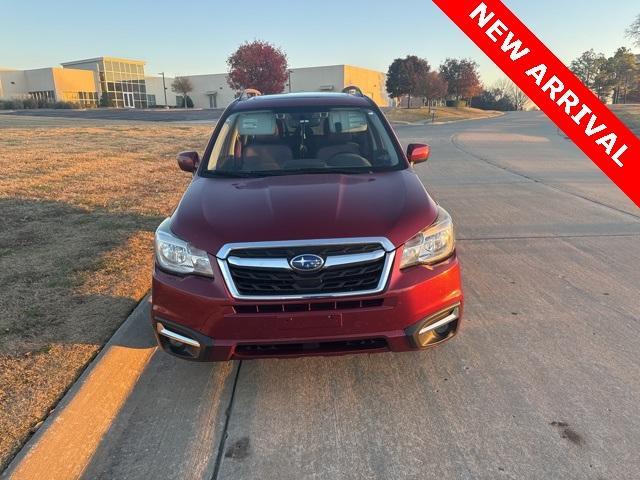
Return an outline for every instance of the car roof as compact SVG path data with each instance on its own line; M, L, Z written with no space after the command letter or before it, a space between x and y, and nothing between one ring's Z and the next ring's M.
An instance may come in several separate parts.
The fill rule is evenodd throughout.
M268 95L257 96L234 102L231 106L231 110L236 111L245 111L249 110L290 107L324 106L339 107L370 107L374 104L369 98L365 96L342 93L314 92L304 92L302 93L291 93Z

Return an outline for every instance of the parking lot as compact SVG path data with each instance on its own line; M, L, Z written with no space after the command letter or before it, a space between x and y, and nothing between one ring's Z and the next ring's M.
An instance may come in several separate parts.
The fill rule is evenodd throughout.
M273 479L327 478L338 479L484 479L505 478L630 479L640 470L637 446L640 442L640 350L637 342L640 241L640 211L540 112L522 112L486 120L439 126L397 126L402 144L426 140L432 147L432 158L417 171L431 194L454 216L467 302L461 335L441 347L417 353L200 364L185 363L156 350L149 323L147 302L142 302L5 472L15 478L138 478Z

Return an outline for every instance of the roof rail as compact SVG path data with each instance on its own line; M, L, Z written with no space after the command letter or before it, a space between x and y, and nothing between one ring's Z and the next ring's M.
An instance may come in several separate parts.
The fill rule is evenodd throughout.
M243 90L240 94L238 98L240 101L249 99L257 96L261 96L262 94L259 90L251 88L248 88Z

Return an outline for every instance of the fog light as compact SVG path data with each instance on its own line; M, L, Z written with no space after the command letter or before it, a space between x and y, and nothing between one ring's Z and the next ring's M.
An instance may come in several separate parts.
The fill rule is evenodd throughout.
M169 329L165 327L162 323L158 322L156 325L156 330L159 336L162 346L167 350L174 354L182 357L195 358L199 356L201 346L199 342L196 340Z
M428 319L428 324L423 326L417 334L422 335L430 331L436 331L436 333L445 332L448 328L449 324L459 318L459 307L455 307L454 309L448 310Z
M423 348L432 344L437 343L449 337L456 329L458 321L460 317L460 305L455 305L428 317L421 322L409 328L406 332L411 338L416 347Z

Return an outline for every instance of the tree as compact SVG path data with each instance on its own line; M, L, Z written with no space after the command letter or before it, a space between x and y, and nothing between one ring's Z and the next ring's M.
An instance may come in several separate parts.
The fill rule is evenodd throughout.
M431 67L426 60L413 55L409 55L403 59L398 58L393 61L388 70L386 84L387 91L392 98L399 98L405 95L408 95L407 108L410 107L412 95L416 95L421 89L422 83L429 72Z
M631 39L634 42L635 46L640 47L640 13L631 25L626 32L627 37Z
M530 101L529 97L513 82L511 82L510 95L514 105L515 110L523 111L527 105Z
M571 63L570 68L575 75L603 101L609 100L612 91L617 83L616 78L616 62L611 58L608 59L603 53L596 53L592 49L585 52Z
M595 81L606 58L602 53L598 54L592 49L585 52L576 59L571 62L570 69L589 89L594 89L595 85Z
M615 79L614 68L612 59L603 58L598 65L598 70L593 82L593 90L601 101L605 102L609 100L611 96L611 93L616 83Z
M171 87L173 92L181 94L184 100L184 107L189 109L188 94L193 90L193 86L191 80L186 77L177 77L172 81Z
M456 100L465 99L470 99L478 94L482 91L482 87L477 63L469 59L457 59L447 58L444 63L440 66L440 73L448 84L448 94Z
M636 57L630 50L624 47L620 47L613 56L608 61L608 68L612 74L613 86L613 104L626 103L629 90L633 85L635 79L638 74L638 67Z
M448 85L447 83L439 72L431 71L419 80L417 94L424 97L427 101L430 108L432 101L445 98L448 91Z
M512 81L509 78L505 77L496 82L493 90L498 92L497 97L498 102L503 99L502 106L505 111L514 110L524 110L529 102L528 96ZM504 108L508 106L512 108Z
M485 89L478 95L472 98L474 107L485 110L510 111L515 110L515 106L509 98L500 87L495 87L489 90Z
M289 75L287 58L285 53L280 49L265 41L256 40L250 43L245 41L227 60L229 70L227 82L234 90L239 91L251 88L259 90L262 94L273 94L283 92Z

